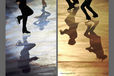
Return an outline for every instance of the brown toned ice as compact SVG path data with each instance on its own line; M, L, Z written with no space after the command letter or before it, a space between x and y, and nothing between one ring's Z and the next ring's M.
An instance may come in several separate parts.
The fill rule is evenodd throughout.
M86 18L80 7L75 10L73 10L69 12L67 10L68 6L66 2L66 0L58 0L58 76L108 76L109 71L108 69L109 51L109 41L108 37L109 33L109 24L108 17L109 19L108 13L109 15L108 6L108 0L93 0L91 5L92 7L98 14L99 15L98 20L97 19L94 23L94 18L92 18L93 21L87 22ZM98 22L97 21L99 22L95 29L91 34L89 33L88 35L84 36L84 34L87 28L87 26L92 25L96 25L94 24ZM80 4L79 6L81 5L84 0L79 0ZM92 15L88 10L89 15L92 17ZM88 47L93 46L90 48Z

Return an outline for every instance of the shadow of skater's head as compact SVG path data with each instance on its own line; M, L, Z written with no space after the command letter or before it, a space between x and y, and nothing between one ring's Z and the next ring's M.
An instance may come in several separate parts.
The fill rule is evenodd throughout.
M71 38L70 38L68 42L69 45L74 45L76 43L75 39Z

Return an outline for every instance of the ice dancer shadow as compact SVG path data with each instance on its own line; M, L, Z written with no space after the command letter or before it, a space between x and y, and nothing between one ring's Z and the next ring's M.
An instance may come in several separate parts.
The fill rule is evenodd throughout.
M32 48L36 46L36 44L32 43L28 43L27 38L31 35L26 35L28 36L23 36L23 43L21 44L25 47L21 50L20 55L20 59L18 61L18 68L22 70L23 73L29 73L31 71L30 62L31 62L38 59L39 58L35 56L35 57L30 58L30 53L29 52Z
M79 23L76 23L75 20L75 16L77 12L79 9L79 7L75 7L71 13L70 11L70 14L66 17L65 21L66 23L69 27L69 29L61 30L60 31L61 35L65 34L69 35L69 39L70 38L68 42L69 45L73 45L77 42L75 40L77 37L77 28Z
M94 30L96 26L99 22L100 21L94 21L93 19L93 23L94 22L92 26L89 25L89 23L86 23L86 25L88 25L86 32L85 31L85 35L88 39L89 37L90 43L90 47L87 47L86 50L90 51L88 52L93 52L93 53L97 55L95 56L99 59L102 59L103 60L107 58L107 55L104 54L104 52L101 41L101 37L94 32Z
M43 6L42 10L42 14L39 16L34 17L38 19L38 20L33 23L33 24L38 26L40 30L43 30L44 28L50 21L46 19L52 14L46 11L45 10L45 6Z

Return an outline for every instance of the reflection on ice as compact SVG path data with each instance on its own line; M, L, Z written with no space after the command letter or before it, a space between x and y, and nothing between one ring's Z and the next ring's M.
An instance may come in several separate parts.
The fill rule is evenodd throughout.
M30 53L29 52L32 48L36 46L34 43L29 43L28 44L27 39L30 35L26 36L23 35L23 42L21 46L25 46L24 47L21 51L20 54L20 58L18 62L18 68L20 68L21 69L23 73L27 73L31 71L31 69L30 62L34 60L37 60L38 58L39 57L34 57L30 58Z
M76 23L75 20L75 16L79 9L79 7L75 7L77 8L74 8L72 12L70 12L70 14L66 17L65 21L69 28L70 29L65 29L64 31L60 30L61 35L66 34L69 36L69 39L68 44L70 45L74 45L76 42L75 38L76 40L77 37L77 28L79 23Z
M56 13L55 9L56 5L55 6L56 1L55 0L51 1L52 0L47 1L47 7L45 8L43 8L42 12L40 11L42 7L41 2L41 0L32 0L34 1L29 0L28 4L27 5L31 7L33 9L34 13L34 14L30 16L27 22L27 27L31 32L31 34L29 35L23 35L21 32L22 24L20 24L20 25L16 23L16 17L20 14L21 14L20 10L16 7L14 6L17 9L15 10L14 11L13 6L11 7L8 6L10 12L7 11L7 16L8 16L6 24L6 63L6 71L9 76L15 75L19 76L23 76L25 75L21 72L24 71L24 72L28 70L28 71L30 74L30 76L39 75L37 76L42 76L46 74L50 76L55 76L56 72ZM37 20L41 21L39 22L40 26L32 24ZM39 27L43 28L42 31L36 28L36 27L41 28ZM34 18L35 16L39 16L37 15L42 15L38 18ZM36 55L39 59L37 61ZM30 62L33 60L35 60L34 62ZM25 66L28 66L28 68L25 68ZM47 11L44 10L46 9ZM49 21L48 19L49 16ZM22 65L25 64L27 65ZM45 31L44 29L45 27ZM46 64L46 68L45 66ZM11 2L12 4L12 1ZM48 11L50 12L47 12ZM27 57L24 57L25 56ZM30 71L32 72L29 72Z
M52 15L48 12L46 11L45 10L45 6L43 6L42 10L42 14L39 16L34 17L39 19L33 23L38 26L40 30L43 30L46 25L51 21L47 20L48 16Z
M97 58L100 59L101 59L103 60L107 58L107 55L104 55L104 52L101 41L101 37L97 35L94 31L96 27L99 23L99 20L96 18L93 19L89 21L84 23L88 26L87 27L86 32L84 34L88 39L89 37L90 43L90 47L87 47L86 50L89 50L87 51L95 53Z

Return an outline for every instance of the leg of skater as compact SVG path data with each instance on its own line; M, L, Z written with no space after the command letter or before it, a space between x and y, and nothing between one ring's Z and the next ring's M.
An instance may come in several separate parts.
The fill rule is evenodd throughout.
M23 25L22 32L25 33L31 33L27 30L26 23L27 25L27 20L28 16L32 15L33 13L33 11L30 7L26 6L26 9L23 9L21 10L23 19Z
M68 4L69 8L66 10L71 10L73 7L74 9L74 7L73 3L69 0L66 0L66 1Z
M22 15L18 16L17 17L18 22L20 25L21 18L22 20ZM18 0L16 0L17 5L19 6L20 5L20 1Z
M86 7L93 15L93 17L98 17L98 15L90 6L90 5L92 1L93 0L87 0L87 4Z
M82 11L83 11L86 16L87 21L88 20L91 20L91 18L88 14L85 8L87 5L87 1L84 1L81 6Z
M22 19L23 18L22 15L18 15L20 16L17 16L18 23L20 24L20 22Z
M28 16L23 16L23 25L22 32L25 33L29 33L31 32L27 31L26 25Z
M17 17L19 24L22 18L23 19L23 23L22 32L25 33L29 33L31 32L27 31L26 25L28 16L32 15L33 14L33 10L29 7L26 5L26 0L22 1L23 0L16 0L16 1L19 6L20 11L21 10L22 15Z
M73 4L76 5L74 4L79 4L79 1L77 0L73 0Z

